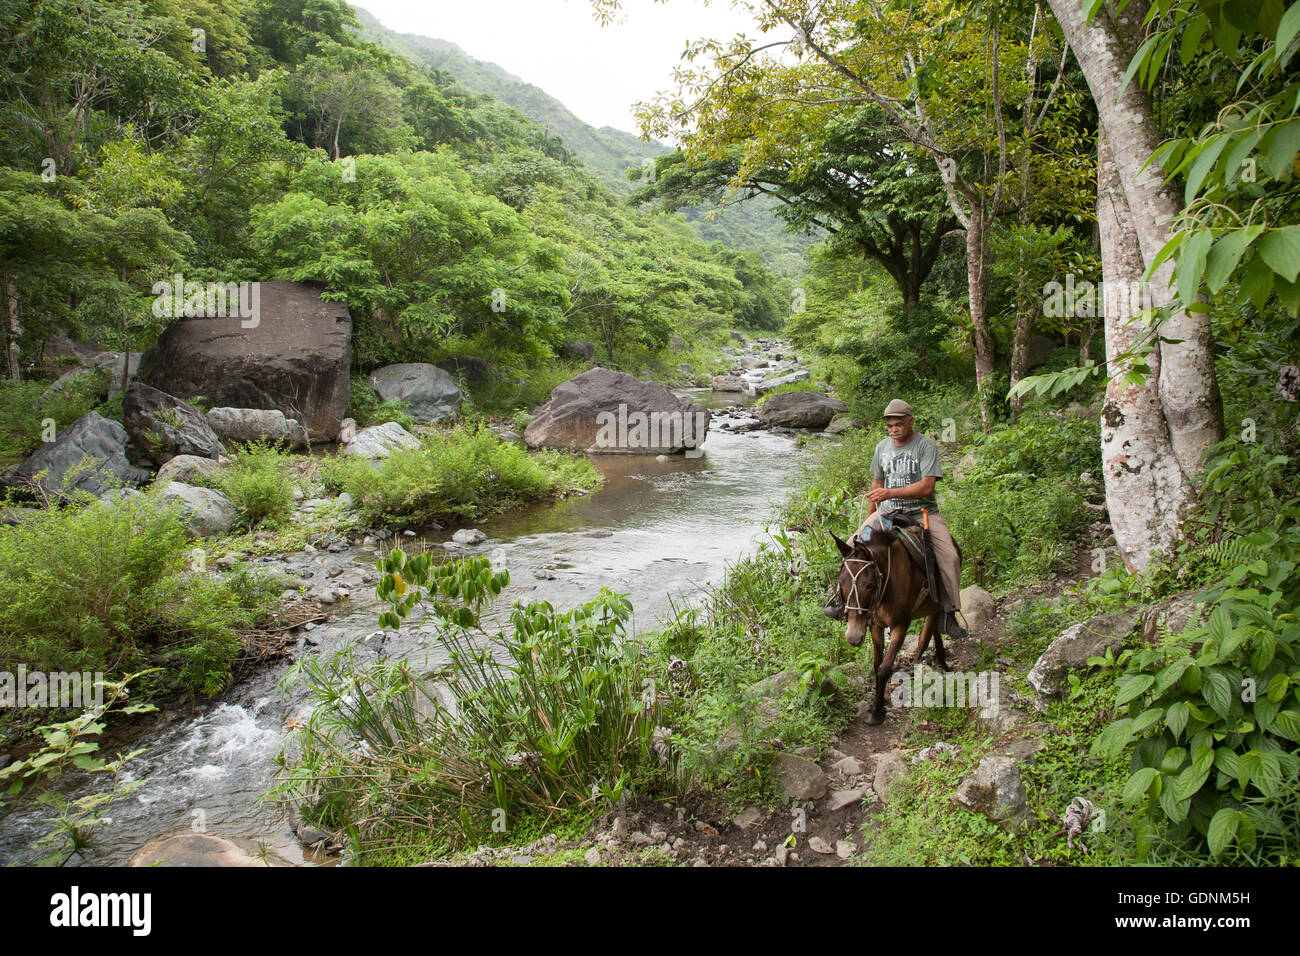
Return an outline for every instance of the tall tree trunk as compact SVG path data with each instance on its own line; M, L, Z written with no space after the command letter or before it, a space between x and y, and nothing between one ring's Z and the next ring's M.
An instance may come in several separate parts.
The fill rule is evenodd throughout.
M977 202L972 202L969 221L966 231L966 249L969 303L973 332L977 394L982 428L986 433L990 425L988 390L994 370L994 362L992 337L984 312L987 283L985 265L986 249L984 208Z
M1121 91L1124 74L1142 38L1142 23L1150 4L1145 0L1133 0L1120 15L1104 5L1091 22L1085 23L1082 0L1048 0L1083 71L1099 111L1099 130L1104 131L1144 266L1148 268L1169 237L1171 223L1182 208L1175 188L1165 184L1165 173L1157 163L1143 168L1160 143L1150 97L1133 81ZM1162 327L1161 334L1177 343L1159 343L1157 408L1166 423L1174 453L1186 480L1200 476L1204 452L1223 437L1222 407L1214 369L1213 340L1207 313L1179 310ZM1166 262L1155 272L1147 290L1155 307L1165 306L1172 300L1172 262Z
M6 334L6 356L9 378L15 382L21 382L21 370L18 358L19 350L18 339L22 331L18 318L18 299L15 276L8 274L5 279L5 294L7 315Z
M1133 570L1144 570L1155 552L1167 549L1180 538L1182 520L1195 498L1176 457L1154 376L1138 385L1122 381L1129 366L1115 360L1149 333L1149 322L1135 318L1141 311L1139 304L1123 297L1110 296L1104 318L1109 379L1102 414L1101 445L1107 501L1115 537L1125 563ZM1098 170L1098 220L1104 281L1107 288L1127 288L1143 274L1145 266L1117 166L1109 150L1104 126L1099 133ZM1161 372L1162 357L1154 352L1149 361L1154 374Z

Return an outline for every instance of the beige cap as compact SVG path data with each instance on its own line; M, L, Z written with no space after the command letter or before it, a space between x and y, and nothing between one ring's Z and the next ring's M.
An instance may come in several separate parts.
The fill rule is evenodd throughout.
M884 417L913 417L913 411L910 405L906 402L899 399L893 399L887 406L884 412Z

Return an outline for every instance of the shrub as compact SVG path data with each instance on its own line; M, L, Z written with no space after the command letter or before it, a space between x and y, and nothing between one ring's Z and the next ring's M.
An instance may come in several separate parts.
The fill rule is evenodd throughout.
M93 409L106 416L121 421L121 397L116 395L114 402L104 402L110 377L108 370L97 369L89 371L72 379L59 390L42 399L49 387L49 383L0 381L0 465L24 460L43 442L46 419L52 420L56 430L62 430Z
M381 563L380 594L395 608L381 616L381 624L396 627L418 604L430 611L449 664L431 676L443 691L399 661L358 666L348 647L329 659L311 659L286 678L286 685L303 677L314 713L293 741L298 755L282 754L275 793L308 804L310 816L323 825L348 831L362 857L419 841L435 853L493 839L498 819L509 824L530 816L548 820L617 800L650 750L656 725L654 692L643 687L643 657L624 629L632 609L624 598L603 589L595 601L561 614L547 604L515 605L510 633L497 633L489 649L480 644L479 613L509 580L505 572L493 574L484 557L434 565L427 554L410 559L397 550Z
M396 400L382 401L364 376L353 376L351 380L350 404L347 415L355 420L359 428L394 422L409 430L417 424L416 419L408 412L404 403Z
M321 472L328 491L351 493L363 520L378 524L426 524L440 518L472 518L496 512L532 500L600 485L600 475L585 457L552 451L531 455L514 444L502 443L488 428L461 428L428 434L420 447L396 451L375 468L365 460L340 456L323 462Z
M281 445L264 442L249 443L234 451L232 464L217 471L206 479L206 483L225 494L234 505L238 514L238 526L250 530L262 527L276 527L286 522L292 513L294 483L286 466L286 454Z
M0 659L42 670L95 671L117 674L137 668L150 658L177 664L177 673L166 679L198 693L210 693L227 682L241 631L266 618L274 610L277 590L227 576L185 575L184 569L192 544L175 509L161 506L153 495L140 495L113 502L95 502L39 512L20 526L0 528Z

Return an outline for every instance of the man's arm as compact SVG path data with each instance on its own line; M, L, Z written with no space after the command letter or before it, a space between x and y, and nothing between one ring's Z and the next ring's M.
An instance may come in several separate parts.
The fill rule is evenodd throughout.
M927 476L914 483L895 489L888 489L883 486L883 482L879 479L873 480L872 487L868 493L869 505L869 515L881 501L891 498L923 498L933 494L936 480L935 476Z

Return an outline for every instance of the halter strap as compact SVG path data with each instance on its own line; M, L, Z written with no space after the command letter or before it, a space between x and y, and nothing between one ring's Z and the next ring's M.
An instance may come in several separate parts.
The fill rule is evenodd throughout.
M886 555L887 559L884 577L868 607L864 607L858 591L860 577L871 567L880 567L872 557L862 558L845 557L842 562L850 574L851 588L845 603L846 610L866 614L870 617L875 615L886 591L892 570L892 553L887 548ZM850 566L851 561L861 566L855 571Z

